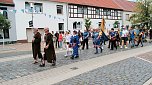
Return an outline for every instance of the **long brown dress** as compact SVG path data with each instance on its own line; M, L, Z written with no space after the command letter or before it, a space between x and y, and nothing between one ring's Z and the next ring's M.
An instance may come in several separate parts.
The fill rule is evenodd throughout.
M44 54L44 59L47 60L48 63L55 63L56 59L56 56L53 42L53 35L50 33L49 33L45 35L44 39L46 43L46 46L49 45L48 49L44 49L45 55Z
M34 36L35 40L32 42L32 46L33 58L36 59L38 55L39 58L42 58L41 49L41 35L38 31Z

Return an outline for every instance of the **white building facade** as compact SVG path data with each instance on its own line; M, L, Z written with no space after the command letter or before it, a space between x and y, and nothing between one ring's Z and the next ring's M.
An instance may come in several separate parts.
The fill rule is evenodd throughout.
M109 30L114 27L113 26L116 21L119 22L119 26L118 27L122 26L123 24L126 25L131 24L125 19L127 12L123 12L123 9L121 8L109 6L105 7L101 5L95 6L97 5L81 4L74 3L68 2L63 1L65 0L13 0L15 7L16 13L12 13L15 14L14 21L17 23L12 23L12 24L14 28L9 30L13 30L15 31L10 33L12 34L13 32L15 36L12 35L17 42L31 42L33 37L32 29L34 28L38 28L40 33L42 34L42 40L45 32L43 31L45 27L49 27L51 33L51 31L57 32L56 31L78 30L82 30L82 32L85 28L85 24L84 20L89 17L92 23L91 26L91 28L99 28L102 20L102 18L104 18L106 23L105 24L107 30ZM62 1L64 2L59 2Z

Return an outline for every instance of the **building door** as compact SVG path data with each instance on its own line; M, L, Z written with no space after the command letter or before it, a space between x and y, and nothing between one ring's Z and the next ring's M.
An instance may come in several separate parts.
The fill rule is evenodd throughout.
M33 32L32 34L33 30L31 28L27 28L26 30L27 40L28 42L32 42L33 36Z
M59 26L59 31L64 31L64 23L60 23L58 24Z

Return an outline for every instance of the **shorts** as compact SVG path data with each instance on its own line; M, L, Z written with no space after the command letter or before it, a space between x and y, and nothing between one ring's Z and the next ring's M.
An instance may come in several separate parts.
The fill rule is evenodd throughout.
M124 40L124 43L125 45L128 40L128 37L122 37L122 40Z

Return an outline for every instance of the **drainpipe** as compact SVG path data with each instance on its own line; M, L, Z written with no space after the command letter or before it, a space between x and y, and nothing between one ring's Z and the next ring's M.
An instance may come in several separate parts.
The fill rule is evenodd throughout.
M66 6L66 10L67 14L66 12L67 16L67 30L70 30L68 28L69 22L68 24L69 20L68 22L69 16L68 5L68 3L66 3L67 5Z

